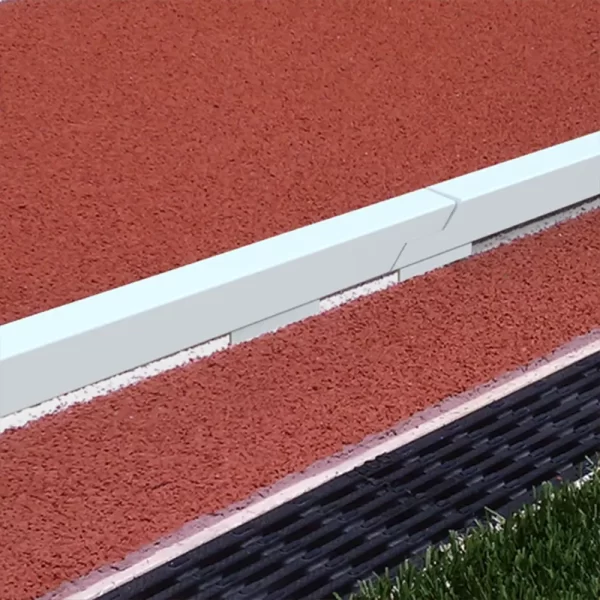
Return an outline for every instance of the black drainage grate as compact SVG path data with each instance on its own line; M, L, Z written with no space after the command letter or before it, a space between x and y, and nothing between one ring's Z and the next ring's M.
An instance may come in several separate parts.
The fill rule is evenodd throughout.
M600 451L600 357L599 353L393 452L368 463L204 545L104 596L99 600L325 600L335 593L350 593L358 580L398 565L408 558L420 555L428 545L445 541L450 530L461 530L483 515L486 506L506 516L531 499L531 487L559 478L572 480L587 457Z

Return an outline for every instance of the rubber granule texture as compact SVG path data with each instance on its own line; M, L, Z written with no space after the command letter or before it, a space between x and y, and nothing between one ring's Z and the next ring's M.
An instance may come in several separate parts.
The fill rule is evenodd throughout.
M548 480L555 483L580 476L588 458L594 458L600 448L600 354L595 355L392 452L384 455L293 500L97 599L109 600L325 600L337 593L349 594L358 581L400 566L405 560L419 556L430 545L446 541L450 530L461 531L485 515L486 508L507 517L533 498L533 489Z
M4 323L458 175L600 129L600 92L597 5L593 0L571 0L567 6L546 0L528 0L526 10L515 0L377 0L313 0L309 5L295 0L183 1L151 0L21 0L0 4L0 274L0 323Z
M464 391L547 354L568 341L600 326L600 236L600 212L594 212L552 229L426 275L225 352L34 423L0 437L0 539L12 541L0 545L0 599L28 600L105 564L114 562L195 518L227 506L372 434L385 430L436 401Z

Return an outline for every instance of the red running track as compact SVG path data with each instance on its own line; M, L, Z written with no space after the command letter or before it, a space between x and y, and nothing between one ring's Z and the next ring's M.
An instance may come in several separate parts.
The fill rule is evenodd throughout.
M600 326L600 282L600 210L543 233L439 270L288 328L86 404L0 435L0 540L10 540L0 545L0 599L28 600L100 566L123 558L126 554L182 526L185 522L243 499L251 493L392 425L449 395L459 393L546 354L575 337Z
M599 45L596 2L572 0L568 3L528 0L526 9L515 0L413 0L315 0L308 4L294 0L184 1L148 0L21 0L0 3L0 268L0 323L4 323L433 183L600 129Z

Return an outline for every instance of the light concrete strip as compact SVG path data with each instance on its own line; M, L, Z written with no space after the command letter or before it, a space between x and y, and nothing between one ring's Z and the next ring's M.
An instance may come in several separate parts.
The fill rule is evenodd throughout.
M305 477L293 484L254 503L211 526L207 527L188 537L161 549L137 562L87 586L84 579L76 592L58 593L50 595L55 600L93 600L166 563L259 516L264 514L309 491L382 455L389 453L488 405L549 376L584 358L600 351L600 338L592 341L521 374L506 382L476 395L455 407L445 411L413 428L392 436L384 441L365 450L359 449L346 459L314 475Z

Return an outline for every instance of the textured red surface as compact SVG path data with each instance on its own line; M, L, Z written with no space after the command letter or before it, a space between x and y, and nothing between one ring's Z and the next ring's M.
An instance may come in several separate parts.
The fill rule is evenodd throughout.
M0 324L475 169L599 129L600 101L597 6L593 0L570 0L568 6L547 0L528 0L526 10L515 0L378 0L370 3L353 0L276 1L54 0L0 2L0 273Z
M448 395L464 391L535 358L600 325L598 290L600 283L600 211L552 230L435 272L302 323L103 398L0 435L0 539L10 541L0 545L0 599L25 600L111 561L181 526L184 522L247 497L250 493L391 425Z

